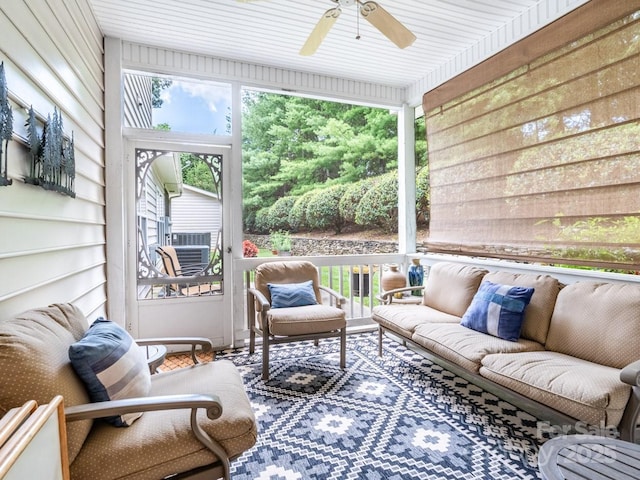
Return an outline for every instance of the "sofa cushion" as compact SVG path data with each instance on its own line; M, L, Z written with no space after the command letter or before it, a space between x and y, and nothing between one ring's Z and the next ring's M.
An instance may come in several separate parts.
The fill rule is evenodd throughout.
M92 402L99 402L129 398L148 396L150 388L150 373L145 355L132 338L123 328L113 322L100 317L89 327L83 338L69 347L69 355L73 368L86 385ZM143 414L141 412L105 417L107 422L119 427L129 426Z
M470 371L477 372L481 365L482 357L492 353L508 353L543 350L543 346L537 342L521 339L516 342L506 340L469 329L459 324L425 324L417 325L411 339L441 357Z
M585 281L568 285L562 289L558 295L550 326L546 345L547 349L603 365L620 369L640 358L640 285L625 283L602 283Z
M533 293L533 288L499 284L484 280L481 284L472 301L462 318L461 325L468 328L514 342L519 339L525 311Z
M439 262L432 266L429 271L425 286L423 298L423 304L437 310L460 317L464 314L479 286L482 279L487 271L477 267L447 262Z
M400 334L410 339L416 327L416 326L425 323L460 323L460 317L448 314L424 305L404 304L391 303L387 305L379 305L374 307L372 311L372 319L384 327Z
M546 341L551 318L557 297L561 287L560 282L555 278L548 275L540 275L513 273L502 271L488 273L483 279L496 283L535 288L534 292L526 309L520 337L544 344Z
M590 425L617 426L620 421L632 388L619 380L620 370L555 352L540 351L514 354L488 355L482 360L481 375L497 383Z
M189 426L190 415L188 410L184 410L181 416L176 410L148 411L129 428L115 428L103 422L96 422L82 450L70 467L71 478L96 480L165 478L175 473L177 464L186 467L212 463L216 457L193 434ZM215 361L161 373L151 376L151 396L195 393L217 395L225 407L220 418L210 421L202 411L198 415L198 423L210 436L218 441L230 457L235 457L255 444L257 436L255 417L244 388L242 378L236 367L228 359ZM158 448L160 440L164 440L164 448Z
M85 317L78 307L70 304L55 304L48 307L30 310L10 318L3 318L0 322L0 399L0 416L4 415L9 409L21 406L27 401L33 399L39 404L48 404L54 396L59 394L63 396L65 407L89 403L89 395L81 379L75 374L68 357L68 347L82 337L88 325ZM72 462L78 453L94 422L88 420L67 423L67 441L69 460Z
M267 283L271 298L271 307L275 308L294 307L318 304L313 287L313 282L309 280L305 282L280 284L278 283Z

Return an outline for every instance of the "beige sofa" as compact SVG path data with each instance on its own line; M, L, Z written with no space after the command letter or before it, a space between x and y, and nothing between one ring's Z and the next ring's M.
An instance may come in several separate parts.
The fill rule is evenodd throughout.
M602 283L583 281L564 285L550 275L521 274L502 271L488 271L478 267L440 261L431 267L425 285L421 305L393 303L395 291L385 292L381 298L385 304L374 307L371 317L379 324L381 356L383 335L389 332L425 352L435 361L479 385L531 411L540 418L546 416L554 422L594 429L617 429L623 439L635 441L640 402L640 285L628 283ZM535 288L525 312L519 341L509 341L462 326L460 322L481 283L486 280L499 284Z

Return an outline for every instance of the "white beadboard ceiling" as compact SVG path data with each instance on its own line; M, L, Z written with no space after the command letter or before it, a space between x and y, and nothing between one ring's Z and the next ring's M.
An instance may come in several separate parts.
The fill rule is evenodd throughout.
M482 60L583 4L585 0L379 0L379 4L411 30L417 38L413 45L403 50L399 49L363 18L358 19L355 6L343 6L341 15L315 54L307 57L297 54L324 11L337 5L331 0L257 0L246 3L233 0L89 0L101 29L105 35L136 43L253 64L408 89L426 90ZM355 39L358 26L361 39Z

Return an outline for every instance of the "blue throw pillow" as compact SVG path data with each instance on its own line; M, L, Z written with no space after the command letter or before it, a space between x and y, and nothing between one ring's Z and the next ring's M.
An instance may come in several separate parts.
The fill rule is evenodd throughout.
M302 283L276 284L270 283L267 284L271 297L271 307L275 308L296 307L317 304L316 296L313 287L313 282L310 280Z
M150 374L145 355L129 334L118 324L100 317L88 329L83 338L69 347L69 358L74 369L86 386L92 402L99 402L104 401L147 396L151 388ZM105 417L106 421L120 427L131 425L142 413L138 412L115 416Z
M535 288L495 284L485 280L480 286L471 303L462 318L461 325L474 330L514 342L519 339L524 316L525 309L529 303Z

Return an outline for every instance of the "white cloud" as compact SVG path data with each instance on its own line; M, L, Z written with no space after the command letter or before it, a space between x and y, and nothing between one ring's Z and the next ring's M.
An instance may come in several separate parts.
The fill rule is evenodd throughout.
M225 100L227 104L231 104L231 89L226 86L221 86L201 83L181 82L176 81L172 84L171 89L176 88L180 88L192 97L198 97L203 99L211 112L217 112L217 104Z

